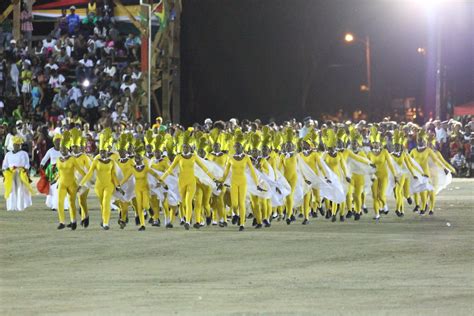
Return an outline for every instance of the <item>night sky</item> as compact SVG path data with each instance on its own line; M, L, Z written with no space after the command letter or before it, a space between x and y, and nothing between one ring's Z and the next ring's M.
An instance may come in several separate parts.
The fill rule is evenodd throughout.
M376 1L258 0L184 0L182 20L182 122L189 123L210 117L214 119L228 119L232 117L267 120L273 118L280 120L311 115L316 117L325 112L333 113L338 109L349 111L361 109L379 116L388 109L392 98L415 96L421 106L434 100L425 94L428 56L417 54L417 47L428 47L433 28L441 25L443 62L447 67L447 85L457 105L474 99L474 69L473 2L454 1L442 8L443 20L431 21L427 12L413 1ZM366 83L364 45L360 43L346 44L342 37L349 31L359 37L369 36L372 44L372 107L367 109L367 94L359 91L360 85Z

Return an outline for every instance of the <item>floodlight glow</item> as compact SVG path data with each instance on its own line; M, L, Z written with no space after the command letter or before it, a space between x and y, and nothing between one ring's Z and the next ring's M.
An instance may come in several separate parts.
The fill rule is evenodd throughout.
M88 79L85 79L82 84L84 88L85 86L85 88L89 87L90 83Z
M346 34L345 35L344 39L346 42L350 42L354 41L354 37L353 34L349 33L348 33Z

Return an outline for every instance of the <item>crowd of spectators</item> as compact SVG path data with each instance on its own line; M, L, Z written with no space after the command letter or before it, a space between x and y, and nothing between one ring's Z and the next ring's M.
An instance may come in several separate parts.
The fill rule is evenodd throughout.
M114 17L112 7L107 0L103 0L100 4L90 0L86 11L87 15L82 18L77 14L74 6L62 10L62 15L57 19L54 30L43 38L36 40L32 33L34 27L31 13L26 6L22 4L21 19L22 40L17 42L10 31L0 28L0 115L2 128L0 138L3 148L6 134L27 133L32 140L36 139L40 130L56 128L66 121L81 124L87 123L99 129L141 120L140 109L142 98L142 75L139 61L141 41L138 35L120 32Z

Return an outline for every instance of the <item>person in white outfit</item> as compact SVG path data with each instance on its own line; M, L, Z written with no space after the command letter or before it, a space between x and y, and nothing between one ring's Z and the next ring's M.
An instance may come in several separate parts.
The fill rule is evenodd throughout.
M5 181L5 193L6 207L7 211L22 211L32 205L32 198L33 190L30 184L30 180L28 176L28 171L30 167L30 163L28 154L20 149L23 143L23 139L19 136L13 136L13 151L7 152L3 161L2 168Z

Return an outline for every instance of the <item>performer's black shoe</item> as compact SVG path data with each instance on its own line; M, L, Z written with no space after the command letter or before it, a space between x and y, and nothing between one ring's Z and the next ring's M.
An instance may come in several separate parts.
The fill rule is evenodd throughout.
M171 223L168 223L165 227L170 229L174 227L173 226Z
M218 223L219 227L224 228L222 227L226 227L224 223L226 222L220 222Z
M404 217L404 213L402 212L400 212L400 217Z
M185 221L183 220L181 220L180 223L181 226L185 225Z
M140 221L138 216L135 216L135 222L136 226L140 225Z
M426 213L426 210L421 210L419 214L422 216Z
M430 217L431 216L435 214L434 213L431 209L429 212Z
M319 207L318 210L320 212L321 216L324 216L325 214L325 212L323 208L321 207Z
M240 226L239 229L239 231L244 231L244 226Z
M84 220L84 228L87 228L89 225L89 216L87 216Z
M264 227L271 227L271 226L270 222L266 219L264 219L263 222Z
M257 221L255 217L252 222L252 226L256 226L257 225Z
M126 223L124 221L120 220L119 221L119 225L121 229L124 229L126 225Z
M235 225L238 223L238 217L237 215L233 215L232 218L231 222L234 226Z
M288 225L292 224L291 223L291 219L286 219L287 226Z
M60 223L57 228L59 230L64 229L66 226L62 223Z
M185 223L184 226L185 229L188 230L190 229L190 224L189 223Z
M366 215L368 213L368 209L369 208L365 207L364 206L363 211Z
M409 198L408 196L407 201L410 206L413 202L412 198L410 197Z
M386 215L389 213L389 210L382 210L382 212L385 216Z
M333 215L332 218L333 219L330 221L335 222L337 221L337 219L336 215Z
M360 215L361 214L357 213L355 214L354 215L354 220L356 221L360 220Z
M109 230L111 228L107 225L108 226L103 225L103 229L105 230Z
M290 219L292 222L296 221L296 219L294 215L293 214L290 218Z
M71 230L76 230L77 226L77 224L78 223L74 222L72 223L71 224Z
M71 228L72 227L72 223L70 223L66 225L67 228Z
M353 212L352 211L348 211L347 215L346 213L346 218L351 218L353 214Z
M253 216L254 218L253 213L249 213L247 217L249 219L253 218Z
M260 229L264 226L261 224L257 224L255 227L255 229Z
M329 211L327 211L325 215L326 220L327 219L331 218L331 212Z
M118 223L120 226L121 218L121 211L119 211L118 216ZM82 226L82 221L81 224Z
M420 209L420 208L417 204L413 210L413 212L418 213Z
M402 216L400 215L401 213L397 210L396 209L395 213L398 217Z
M139 231L145 231L146 227L145 226L141 226L138 230Z
M51 211L56 212L58 211L55 209L51 209Z
M212 217L210 216L208 217L206 217L206 224L207 226L211 225L212 221Z
M196 229L200 229L201 226L200 223L196 223L192 226Z
M154 222L152 217L150 217L148 221L149 224L153 224L153 222Z
M308 219L304 219L302 223L302 225L308 225L309 224L309 220Z
M345 221L345 218L342 214L340 217L340 221L343 222Z
M301 212L298 216L298 218L303 218L304 216Z
M160 222L158 221L153 221L152 224L152 226L156 227L160 227Z

